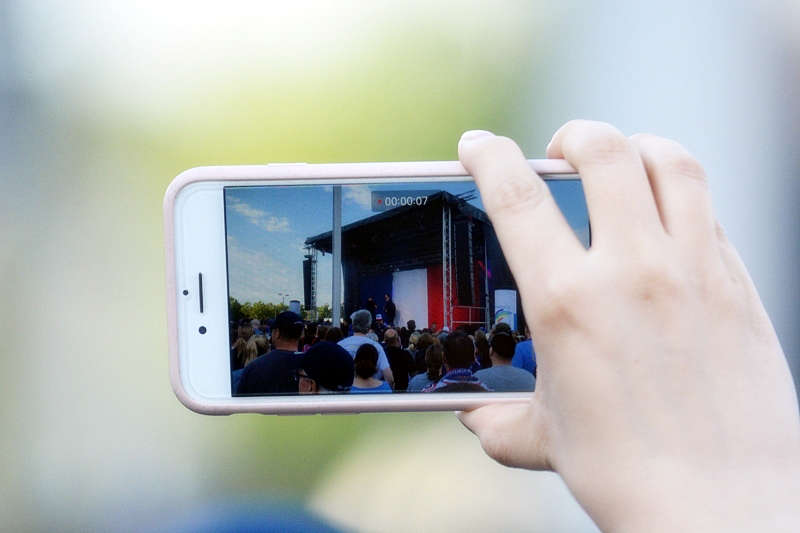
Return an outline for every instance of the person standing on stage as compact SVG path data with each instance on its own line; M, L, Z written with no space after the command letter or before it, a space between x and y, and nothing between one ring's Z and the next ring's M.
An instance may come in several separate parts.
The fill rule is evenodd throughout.
M384 321L389 327L393 327L394 325L396 314L396 306L392 300L390 293L385 293L384 296L385 301L383 309L383 317Z

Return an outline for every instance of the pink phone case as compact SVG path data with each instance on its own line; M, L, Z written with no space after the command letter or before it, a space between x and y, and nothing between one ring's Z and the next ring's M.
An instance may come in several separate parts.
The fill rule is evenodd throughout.
M488 403L525 401L530 395L526 393L389 394L361 395L326 395L295 397L243 397L216 399L196 398L183 387L179 365L177 319L177 293L174 236L175 200L180 190L192 183L211 181L274 181L307 179L372 178L391 180L396 178L465 176L469 175L459 161L436 162L310 164L300 163L234 166L198 167L184 171L171 182L166 191L163 204L165 241L169 369L171 386L178 399L188 408L198 413L220 415L242 412L252 412L270 414L299 414L461 410L474 408ZM532 169L539 174L577 174L565 160L529 160Z

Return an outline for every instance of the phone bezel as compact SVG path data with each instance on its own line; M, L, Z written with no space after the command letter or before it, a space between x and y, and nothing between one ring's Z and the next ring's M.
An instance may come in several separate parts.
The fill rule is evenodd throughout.
M325 185L387 182L469 181L473 179L458 161L432 162L313 164L298 163L259 165L199 167L183 171L169 184L164 199L167 305L170 383L177 397L186 407L198 413L220 415L241 412L272 414L295 414L464 410L491 403L525 401L531 393L474 393L428 394L320 395L236 397L231 394L228 352L227 266L226 262L223 187L242 185ZM200 209L205 229L198 229L198 220L188 223L177 218L188 211L182 207L195 190L218 191L218 201L210 209L219 216L208 217L210 202ZM565 160L529 160L530 168L549 179L575 179L576 172ZM191 276L217 262L212 275L204 274L206 312L201 315L191 290L188 298L181 294ZM195 326L213 319L220 303L220 295L224 296L224 320L201 335ZM227 381L226 393L219 386L216 393L198 391L188 372L206 379L205 385ZM192 258L187 259L185 251L187 226L195 239L211 238L214 244L193 245ZM226 371L219 374L219 359L224 359ZM220 262L224 281L220 283ZM194 341L199 341L204 348L199 349ZM223 332L224 345L219 342Z

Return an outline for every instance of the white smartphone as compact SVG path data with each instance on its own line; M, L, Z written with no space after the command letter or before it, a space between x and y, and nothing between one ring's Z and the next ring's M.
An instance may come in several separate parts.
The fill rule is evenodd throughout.
M402 163L301 164L201 167L184 171L168 186L164 201L170 378L175 394L189 409L206 414L253 412L276 414L346 413L388 411L462 410L493 402L512 402L527 398L535 386L535 340L527 337L520 296L474 182L459 162L410 162ZM564 160L530 160L531 168L544 178L570 226L586 248L591 244L589 220L580 179Z

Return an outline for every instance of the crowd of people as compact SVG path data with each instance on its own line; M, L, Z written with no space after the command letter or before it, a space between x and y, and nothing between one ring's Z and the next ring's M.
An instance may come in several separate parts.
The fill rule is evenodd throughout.
M459 328L451 332L448 327L417 329L415 321L410 319L403 327L394 327L395 307L387 293L381 314L371 298L365 307L354 312L337 327L323 323L307 322L291 311L282 312L274 319L244 321L232 328L231 350L232 390L237 395L348 393L461 392L522 392L535 390L536 358L529 330L521 336L504 323L498 323L491 330Z

